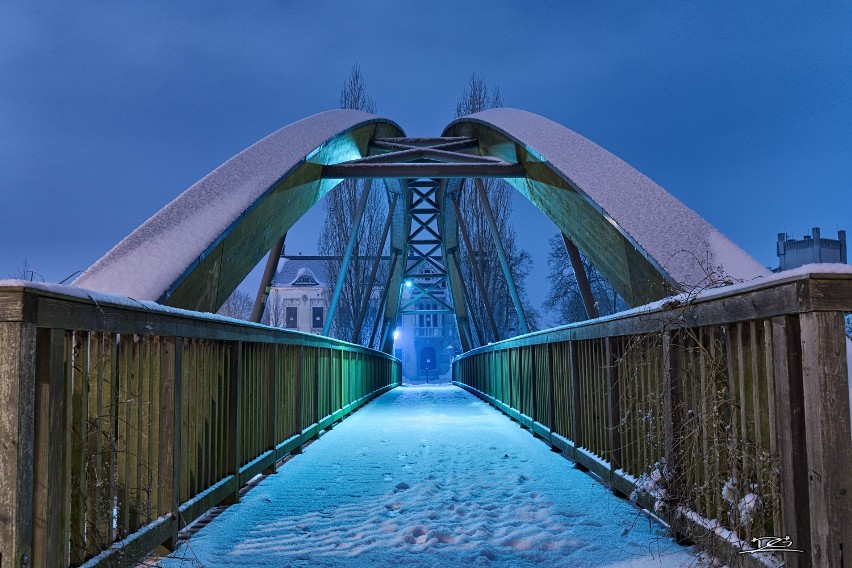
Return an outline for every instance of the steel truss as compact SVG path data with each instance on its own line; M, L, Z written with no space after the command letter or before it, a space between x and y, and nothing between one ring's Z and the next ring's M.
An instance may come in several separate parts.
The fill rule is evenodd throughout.
M455 316L463 351L499 338L491 308L485 300L491 335L487 337L469 314L471 295L462 277L459 253L458 231L465 228L458 215L457 195L464 178L524 178L524 166L496 158L479 156L479 143L475 138L461 137L439 138L379 138L370 140L368 157L323 167L323 179L382 178L387 181L391 202L388 223L391 227L391 266L370 340L371 345L379 331L379 348L389 353L392 346L392 332L401 316L413 314L442 314ZM498 243L500 239L496 227L492 227L493 236ZM325 325L330 328L333 313L331 309ZM510 288L514 290L511 274L506 273ZM409 288L412 292L403 299L404 288ZM395 206L400 197L403 207ZM480 275L476 283L482 287ZM340 294L336 288L333 299ZM522 311L518 316L524 322Z

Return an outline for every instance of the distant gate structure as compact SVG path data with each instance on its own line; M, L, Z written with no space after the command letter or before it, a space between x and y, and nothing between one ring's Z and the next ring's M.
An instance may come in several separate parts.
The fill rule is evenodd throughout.
M332 110L302 119L277 131L239 153L178 196L119 243L75 280L75 286L198 311L216 311L257 263L320 198L346 178L382 179L388 188L391 271L384 289L384 317L377 324L380 348L389 352L393 327L401 312L402 284L419 277L417 297L431 297L435 282L447 281L452 303L440 301L444 309L455 314L464 351L477 345L466 307L467 284L459 278L459 235L467 237L459 217L457 196L464 179L473 177L483 198L482 178L503 178L537 206L562 232L568 247L583 253L631 307L705 284L709 271L721 271L733 280L748 280L768 274L766 269L692 210L631 166L586 138L550 120L522 110L500 107L457 119L437 138L408 138L395 122L355 110ZM501 258L523 331L528 331L505 260ZM326 323L327 334L336 301L333 297Z

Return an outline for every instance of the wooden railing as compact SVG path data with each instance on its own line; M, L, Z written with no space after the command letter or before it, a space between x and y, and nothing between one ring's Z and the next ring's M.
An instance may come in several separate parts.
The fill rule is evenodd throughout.
M732 565L842 566L852 566L852 442L844 313L852 310L852 273L779 276L762 283L679 298L611 317L536 333L476 349L457 358L453 366L454 381L501 409L557 449L610 484L613 489L666 519L677 535L692 540ZM787 546L804 552L752 552L770 541L751 538L790 537L773 545Z
M274 472L277 462L375 396L400 383L400 362L379 352L322 337L242 323L210 315L169 309L124 298L99 296L68 287L11 284L0 289L0 566L125 565L160 545L173 548L179 530L217 504L238 501L240 488L260 472Z

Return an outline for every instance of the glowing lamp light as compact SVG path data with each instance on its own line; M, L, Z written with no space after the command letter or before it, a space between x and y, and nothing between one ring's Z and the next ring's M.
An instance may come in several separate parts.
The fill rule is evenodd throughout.
M405 283L405 287L407 288L411 288L413 284L411 280L406 280Z
M397 328L393 331L393 339L396 340L399 338L400 334L400 330L401 329Z

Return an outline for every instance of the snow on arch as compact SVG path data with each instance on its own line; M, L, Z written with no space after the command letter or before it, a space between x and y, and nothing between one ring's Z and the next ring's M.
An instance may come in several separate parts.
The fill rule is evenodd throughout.
M403 136L402 130L390 120L358 111L338 109L317 114L283 127L231 158L178 196L131 233L75 280L74 286L200 311L215 311L271 247L273 242L282 235L339 180L322 180L322 165L358 158L366 155L369 140L376 136Z
M560 227L607 277L629 304L638 305L669 294L672 290L706 286L707 267L721 268L734 280L747 280L768 275L769 271L692 210L651 180L614 155L589 140L561 125L530 112L509 108L496 108L460 118L449 125L443 134L473 136L479 139L482 153L525 164L528 178L507 180L526 196Z

